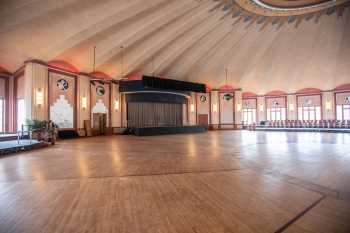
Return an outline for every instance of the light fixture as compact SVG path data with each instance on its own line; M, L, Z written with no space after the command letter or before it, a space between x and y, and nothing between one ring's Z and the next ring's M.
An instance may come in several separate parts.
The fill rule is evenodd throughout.
M326 106L326 110L331 110L332 106L331 101L327 101L326 104L325 108Z
M241 110L241 104L237 104L237 111L240 112Z
M213 104L213 112L217 112L217 104Z
M83 110L87 109L87 98L84 96L83 95L81 102L81 106Z
M119 111L119 101L117 98L114 102L114 107L115 111Z
M263 104L260 104L259 108L260 112L263 112L264 111L264 107Z
M191 104L190 107L191 112L194 112L195 109L194 104Z
M38 90L37 88L36 95L36 105L40 107L42 104L43 106L44 97L43 92L40 87Z
M291 103L289 106L289 110L292 111L294 111L294 104Z

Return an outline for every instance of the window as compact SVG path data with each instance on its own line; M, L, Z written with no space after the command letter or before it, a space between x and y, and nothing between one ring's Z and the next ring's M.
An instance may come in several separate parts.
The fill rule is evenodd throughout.
M5 113L4 104L4 99L0 98L0 132L4 132L4 128L5 124L4 119L5 121L4 117Z
M243 109L243 123L244 125L248 125L254 123L256 123L256 109Z
M25 123L25 103L24 99L17 99L17 129L18 131L21 130L23 124L24 125Z
M269 121L282 120L286 120L286 108L279 107L276 107L272 108L267 108L267 120Z
M309 106L307 107L298 107L298 119L301 120L321 120L321 107L319 106Z
M350 120L350 104L346 105L337 105L337 120Z

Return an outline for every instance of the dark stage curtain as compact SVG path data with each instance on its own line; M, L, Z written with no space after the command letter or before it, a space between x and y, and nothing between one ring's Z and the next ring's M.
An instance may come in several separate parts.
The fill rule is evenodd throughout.
M183 124L182 108L182 104L172 103L139 103L130 102L128 105L128 127L133 127L137 128L150 127L175 126L182 126Z

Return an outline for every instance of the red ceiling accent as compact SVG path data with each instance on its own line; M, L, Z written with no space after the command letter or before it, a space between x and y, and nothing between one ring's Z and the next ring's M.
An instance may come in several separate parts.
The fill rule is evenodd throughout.
M125 80L131 80L129 81L136 80L141 80L142 79L142 75L138 74L130 74L126 76L122 79Z
M96 71L89 74L89 75L93 76L95 78L105 80L111 80L112 78L112 77L105 73L100 71Z
M350 90L350 83L348 84L344 84L339 86L334 89L336 91L346 91Z
M295 93L298 94L317 94L321 93L321 90L316 88L306 88L299 90Z
M7 75L12 74L10 72L1 66L0 67L0 74L4 74Z
M266 92L266 96L282 96L287 95L287 93L283 91L277 90L273 90L275 91L271 91L267 93Z
M61 69L69 72L75 73L79 73L79 70L73 65L65 61L61 60L53 60L51 61L47 62L48 66L55 68Z
M234 87L230 85L222 85L219 89L219 91L234 91Z
M212 88L212 87L206 84L206 93L207 93L211 92Z
M243 98L246 98L257 97L257 94L256 94L252 92L243 92L242 95Z

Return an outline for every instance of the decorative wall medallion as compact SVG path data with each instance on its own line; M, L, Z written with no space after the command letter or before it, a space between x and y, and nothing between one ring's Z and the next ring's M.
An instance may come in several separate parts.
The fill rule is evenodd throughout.
M229 100L233 99L233 95L229 93L227 93L223 95L223 99L227 101L231 101Z
M311 106L312 104L312 100L311 99L307 99L305 102L306 106Z
M67 80L63 79L59 79L57 82L57 86L59 90L63 91L67 91L69 87L69 84Z
M278 106L279 105L278 101L273 101L273 106Z
M103 96L105 93L105 88L102 86L100 85L96 87L96 92L98 96Z
M350 103L350 96L347 96L345 99L346 102L349 103Z
M206 103L206 96L205 95L201 95L200 97L200 101L204 103L205 101Z

